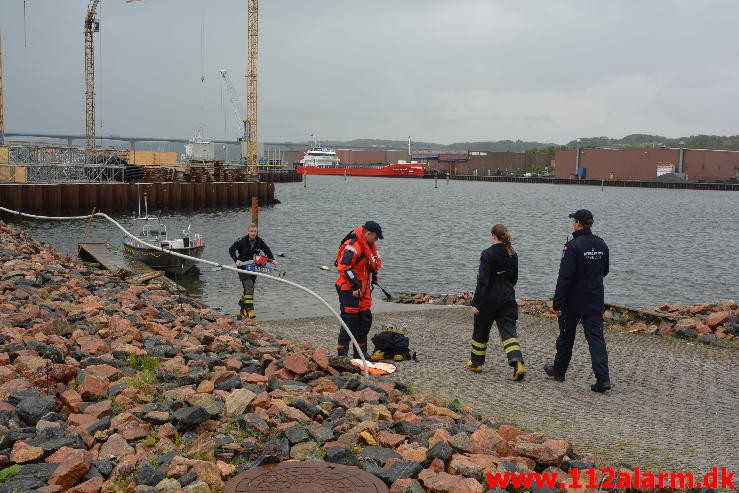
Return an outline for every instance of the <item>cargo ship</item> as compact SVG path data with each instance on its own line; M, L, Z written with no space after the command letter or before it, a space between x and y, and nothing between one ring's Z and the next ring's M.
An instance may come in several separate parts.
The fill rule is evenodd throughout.
M412 162L410 163L400 161L396 163L380 165L353 165L323 166L307 165L301 164L295 167L298 173L312 175L364 176L375 177L424 177L425 166L421 163Z
M296 167L296 171L301 174L318 175L389 177L423 177L426 169L424 163L400 161L390 164L341 165L338 155L334 149L318 146L317 134L311 134L314 138L314 145L304 153L303 158ZM410 152L410 137L409 139L409 154Z

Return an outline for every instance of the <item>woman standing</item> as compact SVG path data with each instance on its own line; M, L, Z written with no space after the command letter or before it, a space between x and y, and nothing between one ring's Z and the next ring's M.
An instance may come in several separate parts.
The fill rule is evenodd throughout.
M513 367L512 380L517 381L523 380L525 374L522 355L516 331L516 321L518 317L518 307L516 301L514 288L518 277L518 257L512 247L510 234L504 225L496 224L491 229L491 238L492 246L482 251L475 292L471 303L474 316L474 325L471 349L471 357L466 366L469 371L482 372L488 341L493 322L497 323L503 347L508 359L509 365Z

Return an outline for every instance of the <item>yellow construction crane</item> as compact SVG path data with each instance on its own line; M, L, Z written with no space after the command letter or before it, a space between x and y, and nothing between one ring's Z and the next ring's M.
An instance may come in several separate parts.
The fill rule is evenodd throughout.
M3 82L2 59L2 39L0 36L0 145L4 144L4 115L3 92Z
M258 98L257 85L258 51L258 0L248 0L248 62L246 96L246 135L245 152L246 162L252 164L258 164L258 127L257 102Z
M95 17L97 6L101 0L91 0L88 7L84 22L85 52L85 113L86 135L86 148L88 152L95 150L95 103L94 80L94 33L99 32L100 26L100 21Z

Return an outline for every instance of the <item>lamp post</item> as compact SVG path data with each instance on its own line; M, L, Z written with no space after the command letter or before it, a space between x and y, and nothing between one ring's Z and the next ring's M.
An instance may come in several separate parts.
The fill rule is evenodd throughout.
M580 158L580 151L581 139L577 137L576 142L576 146L575 167L575 174L576 178L579 178Z

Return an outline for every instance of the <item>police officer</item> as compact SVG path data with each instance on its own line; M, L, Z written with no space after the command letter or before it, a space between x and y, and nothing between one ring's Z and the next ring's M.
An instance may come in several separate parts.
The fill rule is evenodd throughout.
M604 392L611 389L608 366L608 358L606 344L603 333L604 291L603 278L609 273L609 250L604 240L592 233L591 228L594 221L593 215L589 210L581 209L569 215L574 229L573 238L564 245L553 303L553 308L558 316L560 332L556 342L556 353L553 364L546 364L544 368L546 373L559 381L563 381L571 359L578 321L582 322L591 357L592 368L597 382L591 385L591 391Z

